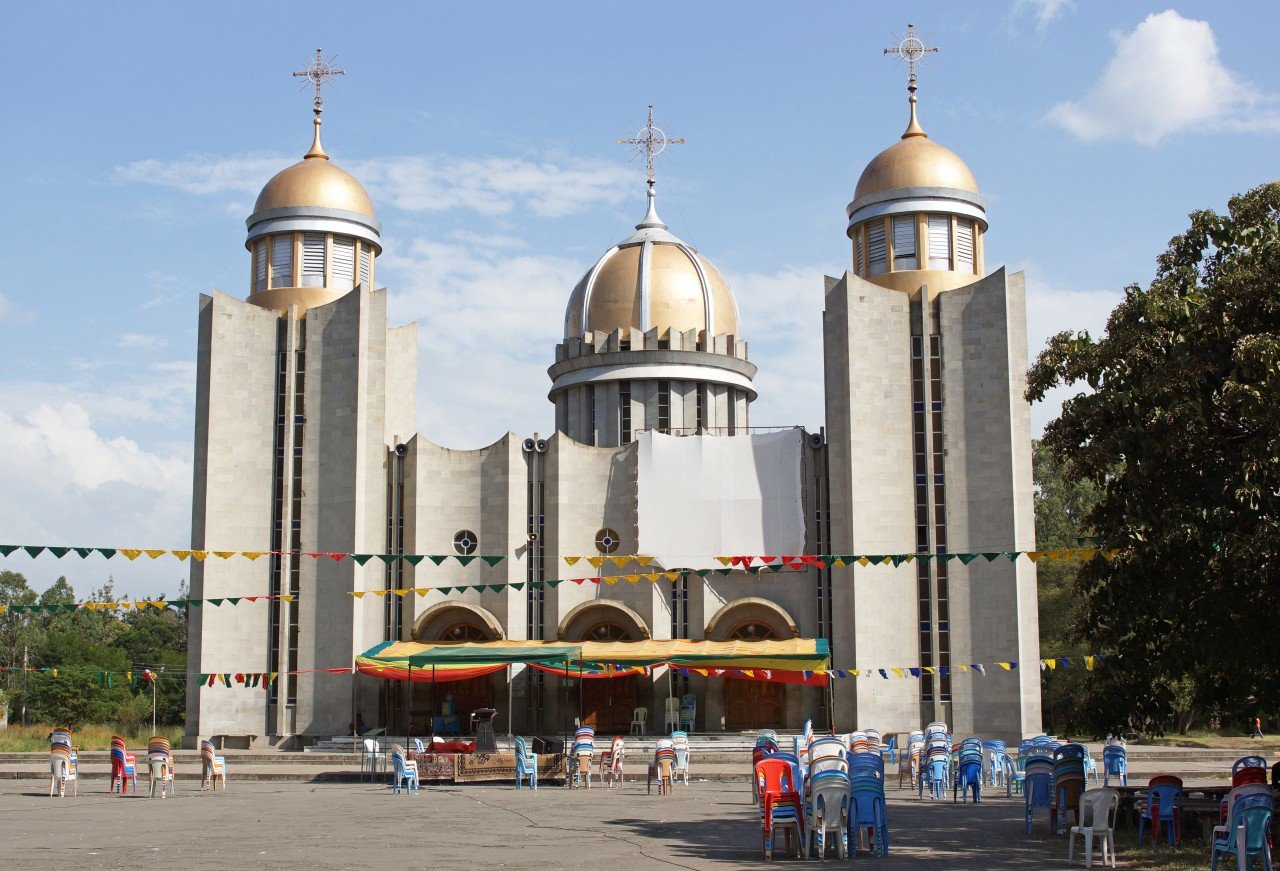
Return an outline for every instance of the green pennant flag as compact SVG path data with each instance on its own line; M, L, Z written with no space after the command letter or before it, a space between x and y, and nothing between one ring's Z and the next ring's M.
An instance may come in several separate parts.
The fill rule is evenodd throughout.
M0 545L0 554L6 557L20 548L16 545Z
M208 680L210 675L207 673L198 673L198 684L201 685L205 684Z
M702 570L696 570L695 573L699 578L704 578L708 576L711 572L711 570L704 569Z
M521 582L519 583L514 583L509 586L517 590L524 590L525 583Z
M787 567L781 564L767 566L767 570L773 573L778 573L784 570Z
M976 553L962 553L954 555L960 559L963 564L967 566L982 554Z
M371 554L351 554L351 558L357 563L362 566L375 556Z
M471 556L457 555L455 558L461 565L466 566L470 564L477 557Z
M553 580L544 581L546 585L554 588L560 584L563 583L563 579L557 579Z
M490 591L497 592L501 592L505 588L506 584L492 584L488 587Z
M220 598L208 598L204 600L210 604L216 607L221 605L224 599Z
M130 676L131 687L136 689L139 682L140 676L137 672L131 672L129 676Z
M237 605L242 597L230 597L224 600L233 605Z
M729 568L723 568L721 569L713 569L712 571L716 574L723 576L727 576L731 574L733 570Z
M430 555L429 558L437 567L441 566L449 557L448 555Z
M45 549L43 546L23 546L22 549L32 558L38 557Z
M894 567L898 567L907 559L906 555L897 554L889 556Z
M1001 557L1003 553L997 552L983 552L981 555L990 563Z
M382 560L385 564L389 565L396 561L399 557L395 554L378 554L377 557Z
M73 549L77 555L84 559L88 557L95 549L94 548L80 547L74 547Z
M75 612L80 606L74 603L61 605L61 608L63 611L68 613Z
M255 688L259 686L262 675L259 673L253 673L249 678L247 685L248 687Z
M939 553L935 555L937 559L945 563L950 561L956 558L958 554L950 553Z
M541 589L544 587L544 583L539 581L529 582L530 589Z
M180 609L186 607L188 604L189 600L185 599L175 599L173 600L167 600L166 605L175 609Z
M442 594L447 595L453 592L453 587L437 587L436 590Z
M1006 551L1002 553L1011 563L1015 562L1018 557L1020 553L1019 551Z
M104 558L111 559L117 554L118 550L117 548L95 548Z
M933 559L935 555L929 552L920 552L914 555L917 560L927 562Z
M415 566L422 562L425 556L414 554L403 554L403 559Z
M230 687L232 683L232 675L229 673L225 673L221 675L223 686Z
M492 567L502 562L506 557L502 555L497 556L481 556L480 558L490 566Z
M195 607L200 607L203 603L203 599L188 599L187 602L188 606Z
M59 559L65 556L70 551L70 547L55 547L51 546L47 548L49 552L54 554Z

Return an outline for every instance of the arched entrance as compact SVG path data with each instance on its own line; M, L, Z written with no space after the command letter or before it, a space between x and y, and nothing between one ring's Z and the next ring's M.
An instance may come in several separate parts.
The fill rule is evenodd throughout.
M724 721L726 731L741 731L765 728L784 728L786 715L786 688L784 684L760 680L725 678L723 682ZM795 638L799 632L787 612L774 603L759 598L745 598L727 604L714 615L707 628L707 637L718 640L758 641Z
M630 675L625 677L584 679L581 688L582 723L596 727L597 734L625 734L629 731L633 712L637 704L640 676ZM561 623L559 637L565 641L633 641L649 638L648 628L636 612L619 603L589 602L574 608Z
M414 641L463 643L499 640L504 636L500 624L490 612L475 605L445 602L432 607L422 614L415 624L413 635ZM431 718L440 716L445 702L452 702L459 732L465 732L468 728L472 711L482 708L494 708L494 684L500 675L485 675L465 680L444 682L435 686L425 707L411 712L415 723L429 723ZM451 723L442 723L446 732L453 731Z

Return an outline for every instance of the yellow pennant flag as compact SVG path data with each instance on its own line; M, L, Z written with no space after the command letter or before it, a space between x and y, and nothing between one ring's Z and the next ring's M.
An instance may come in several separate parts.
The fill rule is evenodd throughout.
M601 579L607 584L612 585L616 584L619 578L615 576L608 576Z
M997 662L996 665L1007 671L1011 670L1012 666L1011 662Z
M142 551L154 560L168 553L168 551L163 549L146 549Z
M415 588L415 591L419 597L425 597L431 590L431 588L421 587L423 588Z
M848 671L855 678L861 675L861 669L853 669Z
M353 591L349 594L357 598L363 598L365 594L365 591Z
M159 610L164 610L167 606L167 602L160 600L152 602L152 606Z
M7 609L7 607L2 605L0 605L0 613L4 613Z
M1082 548L1077 550L1077 554L1084 558L1092 558L1099 555L1099 550L1096 548Z
M842 558L838 557L832 561L833 567L845 567L846 563Z
M754 670L748 669L743 669L742 674L747 677L754 677Z
M728 566L732 563L732 558L727 556L717 556L715 559L720 562L722 566Z
M936 672L935 668L927 666L922 666L922 671L931 675L935 674Z
M1043 555L1041 551L1027 551L1026 554L1033 563L1037 563Z
M395 595L399 598L403 598L407 594L411 592L408 588L400 588L393 591Z
M171 552L174 556L180 560L184 560L188 558L193 552L189 550L172 550Z
M628 582L632 584L636 584L639 580L639 576L634 574L624 576Z
M284 601L291 602L296 598L291 594L282 594L279 598Z
M135 560L139 556L141 555L142 551L138 549L121 549L117 551L131 561Z
M620 568L626 565L630 561L630 557L626 556L612 556L607 558L613 562L614 566Z
M600 568L603 564L606 558L601 556L594 556L586 558L589 564L596 568Z
M968 672L968 665L958 664L952 667L954 670L960 672Z
M861 565L865 567L865 566L869 565L869 561L867 557L863 556L859 556L856 561Z
M1042 659L1040 663L1051 671L1056 670L1057 665L1057 661L1054 659Z
M222 559L228 559L234 556L236 552L230 551L213 551L212 553L216 556Z
M191 550L191 557L198 561L203 561L207 555L207 551L199 550Z
M648 566L652 563L654 558L651 556L640 556L638 555L634 557L635 562L642 566Z
M661 576L667 580L674 582L680 578L680 573L675 571L670 571L661 574Z
M1095 658L1094 656L1085 656L1086 670L1090 671L1094 670Z
M567 556L563 558L567 564L571 566L576 564L582 557L576 556Z
M264 555L264 552L239 552L245 557L251 561L253 561Z
M385 590L377 590L371 591L376 595L381 597L385 597L391 591Z
M891 668L890 670L894 673L896 677L900 678L904 678L904 670L901 668Z

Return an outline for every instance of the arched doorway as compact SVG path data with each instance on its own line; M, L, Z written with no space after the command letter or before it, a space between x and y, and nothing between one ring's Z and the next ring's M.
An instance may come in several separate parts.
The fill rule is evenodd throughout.
M491 613L482 608L464 603L442 603L427 610L416 622L413 634L415 641L455 643L480 642L498 640L503 636L501 626ZM425 707L411 711L414 722L431 722L431 718L441 716L447 702L451 702L454 713L457 717L457 730L464 733L469 727L471 713L477 709L494 707L494 685L498 675L483 675L478 677L457 681L441 682L432 689ZM441 723L445 732L453 732L453 724L446 721Z
M723 678L724 723L726 731L742 731L766 728L784 728L786 718L786 685L779 683L749 679ZM728 603L713 616L707 627L706 637L721 640L762 641L797 637L798 630L791 618L780 606L767 600L751 597Z
M625 734L629 731L633 712L637 704L640 677L635 674L623 677L583 679L581 690L582 723L596 727L597 734ZM560 639L567 641L593 641L600 642L645 640L649 633L641 618L631 609L617 603L591 602L573 609L561 624Z

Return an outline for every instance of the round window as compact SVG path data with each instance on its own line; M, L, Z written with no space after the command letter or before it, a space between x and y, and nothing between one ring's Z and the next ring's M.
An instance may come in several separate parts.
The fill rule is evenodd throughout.
M469 530L463 530L456 533L454 540L454 547L456 552L461 555L469 555L474 554L478 546L478 536L473 532Z
M605 528L599 530L595 538L595 544L599 552L606 554L613 554L619 549L620 543L620 539L618 534L614 529Z

